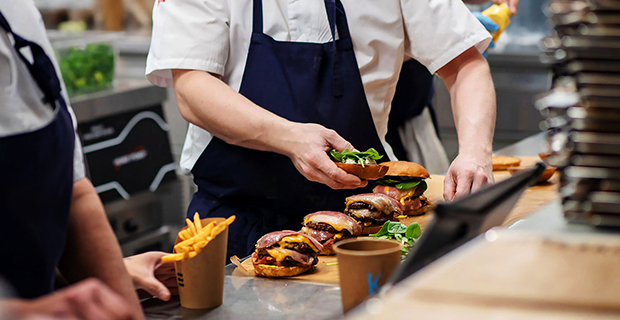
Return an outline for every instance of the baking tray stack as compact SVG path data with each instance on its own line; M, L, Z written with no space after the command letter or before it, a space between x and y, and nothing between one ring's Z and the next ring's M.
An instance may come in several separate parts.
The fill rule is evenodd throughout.
M537 100L536 106L544 117L541 128L548 131L548 142L551 155L548 159L549 164L559 167L561 174L561 185L560 189L565 217L570 221L591 224L598 226L620 226L620 0L550 0L544 10L554 29L554 35L544 39L541 45L541 60L551 65L554 76L552 90Z

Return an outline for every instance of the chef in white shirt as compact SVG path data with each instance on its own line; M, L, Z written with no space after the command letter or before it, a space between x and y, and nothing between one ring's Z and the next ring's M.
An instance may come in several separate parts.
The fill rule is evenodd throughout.
M147 78L158 86L174 86L180 112L190 124L181 158L182 169L193 174L198 189L188 209L189 216L198 211L202 217L237 215L239 220L230 227L229 254L249 254L257 238L267 232L285 228L298 229L302 216L316 210L342 210L345 196L369 191L367 183L337 168L326 153L330 148L364 150L373 147L390 159L395 158L385 139L390 106L404 55L412 57L443 79L451 95L459 142L459 154L450 166L445 181L444 197L448 200L467 194L492 181L491 154L495 117L495 94L487 63L481 54L491 41L490 35L460 0L331 0L319 1L280 0L276 1L244 0L166 0L155 3L153 34L146 70Z

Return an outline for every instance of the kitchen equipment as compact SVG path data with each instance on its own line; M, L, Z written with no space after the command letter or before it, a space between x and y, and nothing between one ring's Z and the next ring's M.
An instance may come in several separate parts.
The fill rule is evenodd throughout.
M547 161L559 167L561 174L560 192L565 216L569 221L590 224L597 226L620 226L620 2L611 0L551 0L543 11L555 28L555 34L544 39L540 45L542 51L541 60L551 65L555 75L552 91L539 99L537 106L544 118L540 126L549 131L547 138L552 153ZM562 100L566 103L552 103Z

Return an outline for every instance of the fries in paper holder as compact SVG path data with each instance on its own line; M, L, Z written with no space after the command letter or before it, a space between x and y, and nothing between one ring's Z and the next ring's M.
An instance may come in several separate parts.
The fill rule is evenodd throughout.
M182 229L179 233L178 236L181 241L174 246L174 253L166 256L162 257L162 262L180 261L190 259L194 257L213 239L230 225L236 218L234 215L221 222L213 221L203 227L201 221L199 214L196 212L193 218L193 223L190 219L186 219L187 227Z

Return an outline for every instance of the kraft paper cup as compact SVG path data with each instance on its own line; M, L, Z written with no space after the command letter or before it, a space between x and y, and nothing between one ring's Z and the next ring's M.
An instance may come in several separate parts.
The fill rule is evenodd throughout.
M395 241L370 238L358 238L339 242L334 245L334 250L337 254L343 310L345 313L358 305L371 295L378 293L379 289L387 280L394 269L398 266L401 261L401 251L402 245Z
M190 309L206 309L218 307L223 303L223 292L227 245L228 231L228 227L213 239L193 258L186 260L175 262L178 288L181 306ZM225 218L206 218L201 220L203 227L212 221L223 222ZM178 236L175 245L181 241Z

